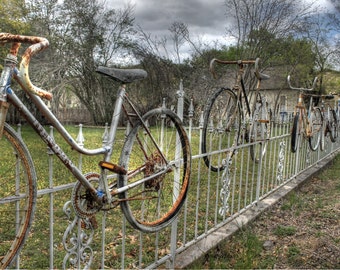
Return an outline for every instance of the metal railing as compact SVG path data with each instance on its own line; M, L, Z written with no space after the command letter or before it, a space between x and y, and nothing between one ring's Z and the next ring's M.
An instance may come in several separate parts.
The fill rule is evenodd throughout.
M339 143L332 143L328 140L324 151L318 150L312 153L304 142L295 154L290 152L290 135L291 121L280 122L279 116L277 121L272 121L271 134L265 155L257 162L253 162L249 150L250 143L244 143L238 146L227 173L213 172L204 164L200 147L202 136L202 112L195 112L192 103L189 107L189 112L183 112L183 102L184 94L182 83L177 93L178 99L177 112L181 117L186 114L189 120L187 129L192 147L192 171L190 191L183 211L173 224L164 230L154 234L145 234L131 228L118 208L97 214L96 220L80 220L75 215L70 202L73 180L59 167L52 151L35 149L33 156L47 156L42 164L36 164L38 178L38 198L36 215L30 235L14 267L19 268L154 268L161 266L174 268L177 255L223 226L227 225L243 212L252 207L272 193L289 182L302 172L318 163L339 148ZM101 130L79 126L77 140L82 145L101 143L106 139L107 126ZM80 155L75 157L84 173L97 169L90 167L89 159ZM227 204L222 204L221 193L228 192ZM229 149L222 149L213 154L222 156ZM199 120L197 124L194 120L196 115ZM27 134L22 134L24 141ZM53 136L53 127L50 132ZM124 137L122 129L122 142Z

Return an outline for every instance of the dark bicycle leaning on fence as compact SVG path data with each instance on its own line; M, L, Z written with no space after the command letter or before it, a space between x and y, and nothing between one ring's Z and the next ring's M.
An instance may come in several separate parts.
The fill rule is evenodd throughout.
M262 158L266 151L267 142L270 135L270 110L265 96L261 91L261 81L269 78L269 76L261 73L259 68L260 58L254 60L225 61L217 59L213 59L210 63L210 71L214 74L213 64L216 63L224 65L237 65L238 68L235 82L231 88L219 88L210 98L204 112L203 137L201 145L202 154L210 153L203 157L205 164L211 170L216 172L225 169L229 161L234 154L236 146L242 142L241 135L244 134L245 142L251 143L250 148L250 153L253 161L257 162ZM246 65L255 65L255 75L257 79L257 84L255 88L252 103L246 90L244 79L244 70ZM229 148L228 152L222 152Z
M52 94L32 85L29 76L29 64L32 56L48 47L49 43L46 38L0 33L0 45L11 44L10 51L6 57L0 80L0 147L2 154L0 158L0 268L7 268L18 254L29 232L34 213L37 194L36 174L32 158L23 140L6 121L7 110L10 105L20 112L30 126L35 130L42 140L57 156L77 181L73 189L71 201L77 215L84 219L92 219L97 212L110 210L120 205L122 212L133 227L144 232L155 232L167 226L175 219L184 203L188 190L191 167L191 156L189 140L178 116L170 110L162 108L154 109L141 116L126 94L126 84L145 78L147 73L141 69L128 70L103 67L98 67L97 72L121 83L118 92L107 142L103 147L95 149L87 149L80 147L50 110L41 98L52 99ZM11 88L12 77L16 80L32 102L74 150L85 155L91 156L98 165L98 172L82 173L72 162ZM123 146L118 164L112 163L111 158L119 121L121 114L125 114L132 127ZM17 57L22 42L30 45L23 53L19 68Z
M334 106L332 106L328 103L334 100L334 95L332 94L325 94L327 95L322 95L318 96L320 104L317 104L320 108L323 119L323 126L324 124L323 130L321 134L320 145L321 150L325 150L325 146L326 138L328 138L328 134L331 142L334 143L337 141L338 133L338 118L335 111Z

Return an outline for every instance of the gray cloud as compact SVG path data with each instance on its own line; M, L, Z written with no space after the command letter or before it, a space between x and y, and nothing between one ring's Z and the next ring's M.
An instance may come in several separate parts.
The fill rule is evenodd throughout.
M214 35L222 37L225 33L225 22L226 24L224 0L145 0L123 1L123 5L131 4L135 6L134 10L135 20L136 23L141 26L144 31L158 35L168 35L168 29L174 21L179 21L188 25L190 32L200 35ZM112 7L122 7L122 0L108 0Z

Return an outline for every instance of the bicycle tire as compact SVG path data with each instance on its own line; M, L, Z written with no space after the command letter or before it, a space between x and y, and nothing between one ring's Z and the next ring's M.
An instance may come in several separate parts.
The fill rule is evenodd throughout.
M260 104L260 106L255 109L253 115L253 122L251 123L250 132L248 140L251 144L249 148L251 157L254 162L258 163L265 154L267 149L268 140L270 136L270 131L271 127L270 120L270 114L267 108L267 104Z
M5 123L3 135L0 141L0 149L2 150L0 168L0 268L3 269L8 267L14 260L19 253L28 235L34 214L37 194L36 185L36 174L34 168L32 159L26 146L20 137L9 125Z
M160 108L149 111L142 117L143 121L138 121L129 134L123 147L120 158L120 166L126 169L129 173L125 175L119 175L118 182L118 188L122 188L144 179L148 176L153 178L129 190L119 194L120 204L122 210L126 218L133 227L143 232L155 232L164 228L174 221L185 201L189 186L191 167L191 153L189 141L181 121L175 113L167 109ZM164 171L160 175L154 176L163 169ZM151 127L146 127L143 123L147 123Z
M326 119L324 117L324 113L323 116L323 121L325 125L325 127L322 128L321 136L320 137L320 142L319 147L320 145L320 150L323 151L325 150L326 138L326 133L328 132L327 129L328 129L327 125L328 125L327 123L325 124Z
M203 132L202 136L201 149L202 154L212 153L210 152L221 151L214 154L208 155L204 155L203 158L205 165L212 171L217 172L222 170L226 167L223 161L223 154L221 150L237 145L240 135L241 119L242 119L240 106L238 102L236 94L230 88L220 88L211 96L204 113ZM228 154L232 156L235 150L233 148Z
M308 139L309 143L309 146L312 151L316 151L318 148L320 143L321 135L322 131L323 133L323 121L321 111L319 108L313 108L310 113L310 117L309 122L310 120L311 134Z
M295 153L297 150L301 134L300 135L299 118L300 113L298 112L297 111L295 115L294 115L292 131L291 132L291 152Z
M331 142L335 143L337 140L337 121L338 121L336 116L336 112L332 109L330 109L330 113L328 121L328 129L330 136L330 138Z

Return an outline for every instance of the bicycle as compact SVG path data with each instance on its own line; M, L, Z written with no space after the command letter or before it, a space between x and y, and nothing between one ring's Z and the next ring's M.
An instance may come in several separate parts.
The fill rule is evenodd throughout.
M308 91L313 91L316 85L317 79L316 76L314 80L311 88L301 88L293 87L290 82L290 75L288 75L287 80L289 87L293 90L298 90L299 92L298 102L295 107L293 119L293 125L291 133L291 152L295 153L300 145L302 136L308 139L309 145L310 150L315 151L319 147L323 124L322 114L320 108L316 107L313 97L316 95L304 93ZM306 97L308 100L308 109L306 106L304 98Z
M31 57L50 46L46 38L0 33L0 44L11 43L10 51L5 60L4 68L1 74L0 83L0 146L2 152L0 170L0 268L6 268L15 259L28 235L35 208L37 192L36 174L32 158L28 149L22 139L5 120L9 104L16 108L44 142L56 155L69 171L77 180L72 191L72 204L77 215L83 219L92 219L97 212L109 210L119 206L132 227L144 232L155 232L169 225L177 216L187 196L191 169L191 156L189 140L178 116L170 110L162 108L154 109L141 116L126 94L126 84L145 78L147 74L144 70L138 69L127 70L99 66L97 72L121 83L119 87L110 129L108 142L102 148L88 149L80 147L49 109L42 99L52 99L52 94L33 85L30 80L28 71ZM49 135L43 127L22 102L11 88L12 77L16 80L32 102L74 150L85 155L94 156L102 155L98 167L100 171L83 174ZM126 138L118 164L110 163L118 124L121 114L125 114L132 128ZM17 69L17 56L21 43L29 44Z
M321 133L320 145L320 149L323 150L325 149L325 139L328 134L331 142L334 143L336 142L338 135L338 119L335 111L326 100L331 100L335 99L333 94L328 94L330 95L323 95L317 96L321 99L321 103L320 108L323 120L323 124L324 124L323 130Z
M259 71L259 65L260 59L251 60L225 61L214 58L210 61L210 72L215 75L213 64L215 63L226 65L238 65L238 69L236 79L232 88L220 88L211 96L208 102L204 113L203 134L203 139L201 144L202 154L210 153L209 155L205 155L203 159L207 167L212 171L217 172L225 169L235 152L235 147L241 143L241 136L247 116L250 123L249 129L245 130L244 136L247 142L250 142L250 153L253 161L257 162L262 158L266 151L267 141L270 135L270 111L265 97L261 92L260 84L262 80L266 80L270 78L268 75L264 74ZM247 94L243 77L244 71L244 65L255 64L255 75L257 79L257 84L255 90L255 97L252 110L250 107L250 101ZM230 148L227 153L227 157L222 160L221 153L222 149Z

